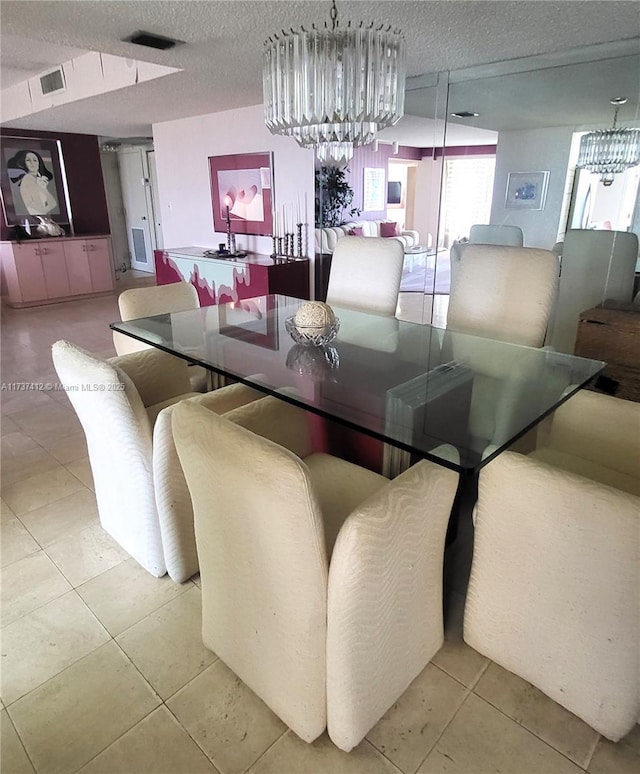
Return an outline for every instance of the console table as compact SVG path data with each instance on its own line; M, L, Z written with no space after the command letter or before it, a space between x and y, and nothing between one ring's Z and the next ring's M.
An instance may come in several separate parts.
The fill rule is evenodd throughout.
M201 306L208 306L275 293L309 299L309 260L305 258L293 258L283 261L262 255L250 254L239 257L204 254L212 252L206 247L186 247L154 251L157 285L163 285L183 281L190 282L197 290Z
M110 239L108 235L60 237L36 239L20 242L0 241L0 256L3 278L8 294L7 302L9 306L18 308L49 304L111 292L115 285Z

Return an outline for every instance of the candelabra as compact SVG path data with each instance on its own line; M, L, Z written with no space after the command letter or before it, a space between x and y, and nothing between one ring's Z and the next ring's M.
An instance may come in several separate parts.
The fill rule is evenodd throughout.
M226 219L227 241L227 249L230 253L235 252L235 245L232 251L232 239L230 217L230 213L229 206L227 203L226 208Z
M296 227L297 229L297 256L301 259L303 256L303 223L297 223Z
M306 201L304 210L299 198L298 202L297 223L295 218L293 205L282 205L282 220L279 213L274 214L274 224L272 252L272 259L283 262L304 258L303 245L303 233L306 225L303 221L303 214L306 210Z

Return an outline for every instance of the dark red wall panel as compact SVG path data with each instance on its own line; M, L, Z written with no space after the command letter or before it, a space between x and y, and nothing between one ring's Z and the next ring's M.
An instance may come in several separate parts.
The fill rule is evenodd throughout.
M107 205L100 156L100 150L97 136L91 135L63 133L16 129L0 129L0 143L3 136L38 137L56 140L60 140L66 172L74 231L78 235L106 234L110 233ZM3 217L1 225L1 236L4 241L11 236Z

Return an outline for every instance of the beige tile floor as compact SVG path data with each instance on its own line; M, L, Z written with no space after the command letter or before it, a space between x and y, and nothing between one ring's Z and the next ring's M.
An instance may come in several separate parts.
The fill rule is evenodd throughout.
M446 565L446 637L444 647L354 752L347 755L336 749L325 735L311 746L301 741L199 641L200 591L197 577L182 585L148 575L99 528L83 432L63 392L2 391L1 631L2 657L0 684L1 769L4 774L65 774L80 771L84 774L358 774L469 774L634 773L640 770L640 727L615 746L523 681L484 659L462 642L461 624L472 539L470 527L464 524ZM104 356L114 355L107 323L117 318L116 295L24 310L2 309L2 382L58 382L50 359L50 345L63 337ZM418 297L401 298L402 316L421 316L431 300Z

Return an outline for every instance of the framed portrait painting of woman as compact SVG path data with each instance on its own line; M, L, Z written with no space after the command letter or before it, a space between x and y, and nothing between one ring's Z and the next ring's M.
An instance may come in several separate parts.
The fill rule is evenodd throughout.
M39 215L48 218L59 224L67 224L71 222L59 141L29 137L19 137L3 136L0 157L0 185L4 218L8 226L22 224L26 222L37 224Z

